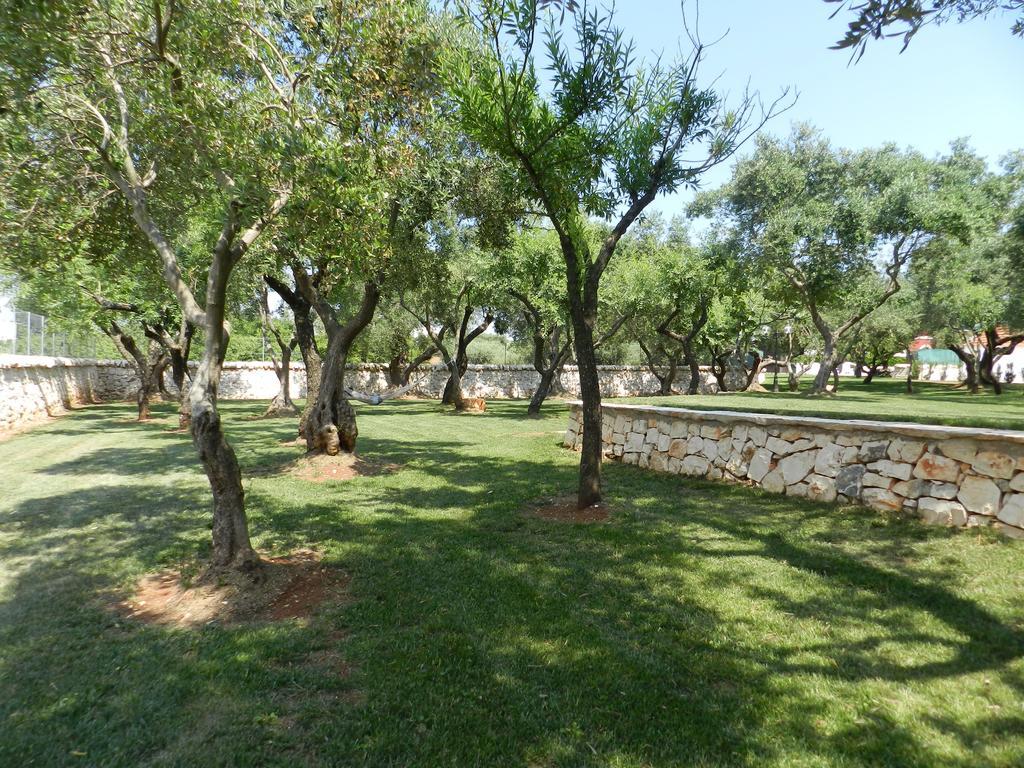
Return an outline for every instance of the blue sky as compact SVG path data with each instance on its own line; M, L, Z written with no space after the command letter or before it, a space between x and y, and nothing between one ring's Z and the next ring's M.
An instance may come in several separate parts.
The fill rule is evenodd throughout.
M944 152L952 139L963 136L994 165L1009 149L1024 148L1024 41L1010 34L1011 17L1005 15L921 29L903 54L900 40L872 41L860 62L848 65L849 53L828 49L845 31L848 13L828 19L835 7L820 0L705 0L700 5L700 33L706 43L728 33L706 56L703 83L721 74L720 86L738 97L749 77L752 87L769 99L785 86L793 86L800 92L796 106L764 128L772 134L786 134L792 122L807 121L821 128L835 145L856 149L890 141L934 154ZM676 53L684 36L679 0L641 0L617 5L615 20L635 42L638 56ZM680 212L691 194L681 193L658 200L653 206L669 215ZM728 166L707 174L703 188L715 187L729 177Z

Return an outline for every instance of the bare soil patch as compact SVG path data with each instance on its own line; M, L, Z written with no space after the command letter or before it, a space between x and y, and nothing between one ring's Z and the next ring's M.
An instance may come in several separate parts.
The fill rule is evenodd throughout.
M610 518L611 510L604 502L582 509L577 508L575 497L566 495L540 501L535 503L529 511L532 515L551 522L578 524L595 524L607 522Z
M339 569L321 564L319 553L303 550L284 557L263 557L260 569L254 574L227 572L205 575L190 584L179 571L167 571L146 576L139 580L132 595L118 604L117 609L126 617L153 624L193 628L211 624L230 625L310 618L324 605L346 603L350 576Z
M390 473L398 470L400 465L364 459L354 454L339 453L333 456L320 453L315 453L303 456L278 466L250 472L252 476L274 476L289 475L309 482L318 483L344 481L358 477L373 476Z

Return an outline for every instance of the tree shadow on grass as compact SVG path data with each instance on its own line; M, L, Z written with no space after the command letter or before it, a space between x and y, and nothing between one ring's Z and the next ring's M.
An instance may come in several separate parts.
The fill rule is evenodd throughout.
M901 686L928 700L928 687L980 671L1021 692L1018 662L1024 652L1021 630L955 589L956 574L916 570L908 554L955 534L899 524L871 526L868 517L749 491L609 466L605 473L614 518L604 526L557 525L522 514L525 501L575 486L573 455L549 461L550 444L524 460L467 449L465 435L401 439L375 434L361 443L367 454L404 465L404 472L324 488L281 478L246 483L253 529L261 544L281 551L314 544L353 575L353 602L312 622L185 632L124 622L106 610L96 596L123 588L134 576L173 563L205 546L209 523L204 482L171 490L156 483L178 465L150 452L152 481L58 494L13 505L0 527L0 560L14 564L0 593L0 764L31 753L41 764L64 764L75 749L97 764L281 764L522 765L532 764L761 765L783 763L996 765L1001 755L951 753L947 739L1014 745L995 717L979 730L948 714L922 724L861 702ZM341 694L353 683L308 667L310 652L341 641L366 700L360 707ZM274 435L258 429L239 440L272 455Z

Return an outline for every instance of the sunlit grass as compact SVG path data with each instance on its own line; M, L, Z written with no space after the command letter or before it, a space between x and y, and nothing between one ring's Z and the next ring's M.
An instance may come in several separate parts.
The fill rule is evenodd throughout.
M645 404L708 410L736 410L829 418L898 421L1005 429L1024 430L1024 385L1006 386L1002 395L994 395L990 390L974 395L953 383L915 382L913 394L906 394L904 380L876 379L868 385L855 378L844 378L841 382L838 394L833 396L810 397L804 392L759 392L688 396L684 395L610 399L605 402L640 402ZM676 383L685 387L685 380ZM771 378L766 383L770 389ZM786 389L784 381L780 388Z
M826 507L611 464L605 474L613 519L597 526L554 525L522 512L531 501L573 489L577 456L558 447L565 411L553 403L542 420L523 419L526 403L493 403L484 415L451 415L433 403L405 402L360 409L360 453L399 466L398 472L319 486L273 471L298 456L292 420L248 421L262 403L226 403L225 418L247 476L247 498L256 545L269 553L313 546L352 575L352 601L306 622L187 631L143 626L114 617L107 606L142 574L195 559L207 549L209 516L206 486L186 436L171 431L173 407L158 409L166 420L137 426L127 405L91 407L0 444L0 765L203 766L387 765L830 766L1012 766L1024 761L1024 546L983 532L941 530L863 510Z

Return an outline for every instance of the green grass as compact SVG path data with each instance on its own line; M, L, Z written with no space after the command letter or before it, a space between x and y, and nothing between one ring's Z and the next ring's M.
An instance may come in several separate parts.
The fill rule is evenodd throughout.
M838 395L812 398L802 393L778 392L727 393L716 395L683 395L636 398L606 399L608 403L629 402L706 410L732 410L841 419L867 419L1024 430L1024 385L1005 386L1003 395L996 396L989 391L974 396L953 383L915 382L913 395L906 394L904 380L876 379L869 386L854 378L843 378Z
M0 765L75 766L1020 766L1024 757L1024 545L986 532L937 529L864 510L833 508L614 465L605 474L613 518L605 525L577 526L546 522L522 513L529 501L573 487L576 457L557 446L565 411L554 405L539 422L521 418L526 403L495 403L484 416L450 416L432 403L404 402L360 410L361 453L401 465L399 472L320 486L265 471L296 456L291 420L247 421L263 404L226 404L226 420L244 467L252 530L261 550L279 553L313 545L352 575L351 600L309 621L186 630L142 625L118 618L106 607L139 577L208 550L208 496L186 437L169 431L173 408L158 408L167 421L135 425L129 404L91 407L0 444ZM354 669L347 677L317 662L328 651Z

